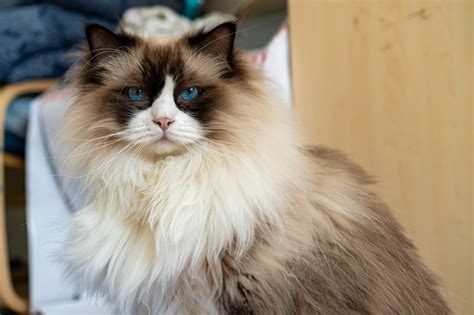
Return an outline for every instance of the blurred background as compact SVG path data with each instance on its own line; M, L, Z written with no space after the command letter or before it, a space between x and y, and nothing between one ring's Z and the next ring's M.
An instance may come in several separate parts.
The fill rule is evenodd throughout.
M100 302L91 304L65 280L53 254L64 236L57 227L82 205L81 191L75 186L64 186L59 176L61 160L57 158L58 125L70 102L71 92L66 73L75 61L72 54L84 39L84 24L94 22L146 36L173 36L204 25L213 25L232 18L240 19L236 43L255 66L261 68L280 88L283 105L294 109L307 144L322 144L342 150L378 178L377 190L389 204L417 246L423 259L440 277L445 294L456 314L474 314L473 295L474 272L473 195L473 63L473 3L469 0L412 1L388 0L124 0L111 1L62 0L40 1L4 0L0 2L0 108L2 135L0 210L0 313L90 314L107 312Z

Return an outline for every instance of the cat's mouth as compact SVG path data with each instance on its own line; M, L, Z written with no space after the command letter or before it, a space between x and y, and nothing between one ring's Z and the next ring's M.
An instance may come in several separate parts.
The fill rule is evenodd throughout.
M168 133L163 133L162 135L158 136L154 139L152 141L153 145L155 145L162 148L165 147L176 147L180 145L180 142L177 140L173 138L173 136L166 134Z

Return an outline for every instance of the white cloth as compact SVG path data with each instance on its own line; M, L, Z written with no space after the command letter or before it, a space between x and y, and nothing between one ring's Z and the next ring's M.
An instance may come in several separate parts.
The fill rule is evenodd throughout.
M70 217L71 213L65 203L55 179L56 175L50 165L49 156L42 138L40 106L46 105L37 100L32 103L29 119L27 142L27 225L29 256L29 297L30 311L45 314L107 314L107 310L99 300L82 298L74 299L75 294L73 285L68 281L56 255L63 244L68 228L67 223Z
M233 15L217 12L212 12L194 20L189 19L176 13L172 10L164 6L156 5L158 6L130 8L124 14L120 22L120 27L128 33L140 35L144 37L168 37L181 35L189 30L203 28L208 29L227 21L236 19Z

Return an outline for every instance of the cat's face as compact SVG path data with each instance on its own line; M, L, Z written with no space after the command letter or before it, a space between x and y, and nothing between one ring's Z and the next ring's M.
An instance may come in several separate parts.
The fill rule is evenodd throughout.
M99 136L116 138L118 143L136 149L141 148L160 155L177 154L203 142L223 140L237 130L230 130L228 121L232 118L233 95L252 88L246 86L246 78L249 74L233 46L236 25L229 22L221 25L208 32L200 32L177 39L160 42L122 34L118 35L98 25L89 25L86 30L90 51L86 57L86 62L80 73L79 87L81 91L80 112L84 120L93 120L93 125L100 130Z

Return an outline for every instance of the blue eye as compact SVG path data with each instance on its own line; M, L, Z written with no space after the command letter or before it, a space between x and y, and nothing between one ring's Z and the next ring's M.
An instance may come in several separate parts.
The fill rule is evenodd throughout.
M198 97L199 93L199 92L197 87L190 87L180 93L180 98L185 101L191 101Z
M127 94L129 98L133 101L143 101L146 99L146 95L144 91L142 89L134 88L128 88L127 90Z

